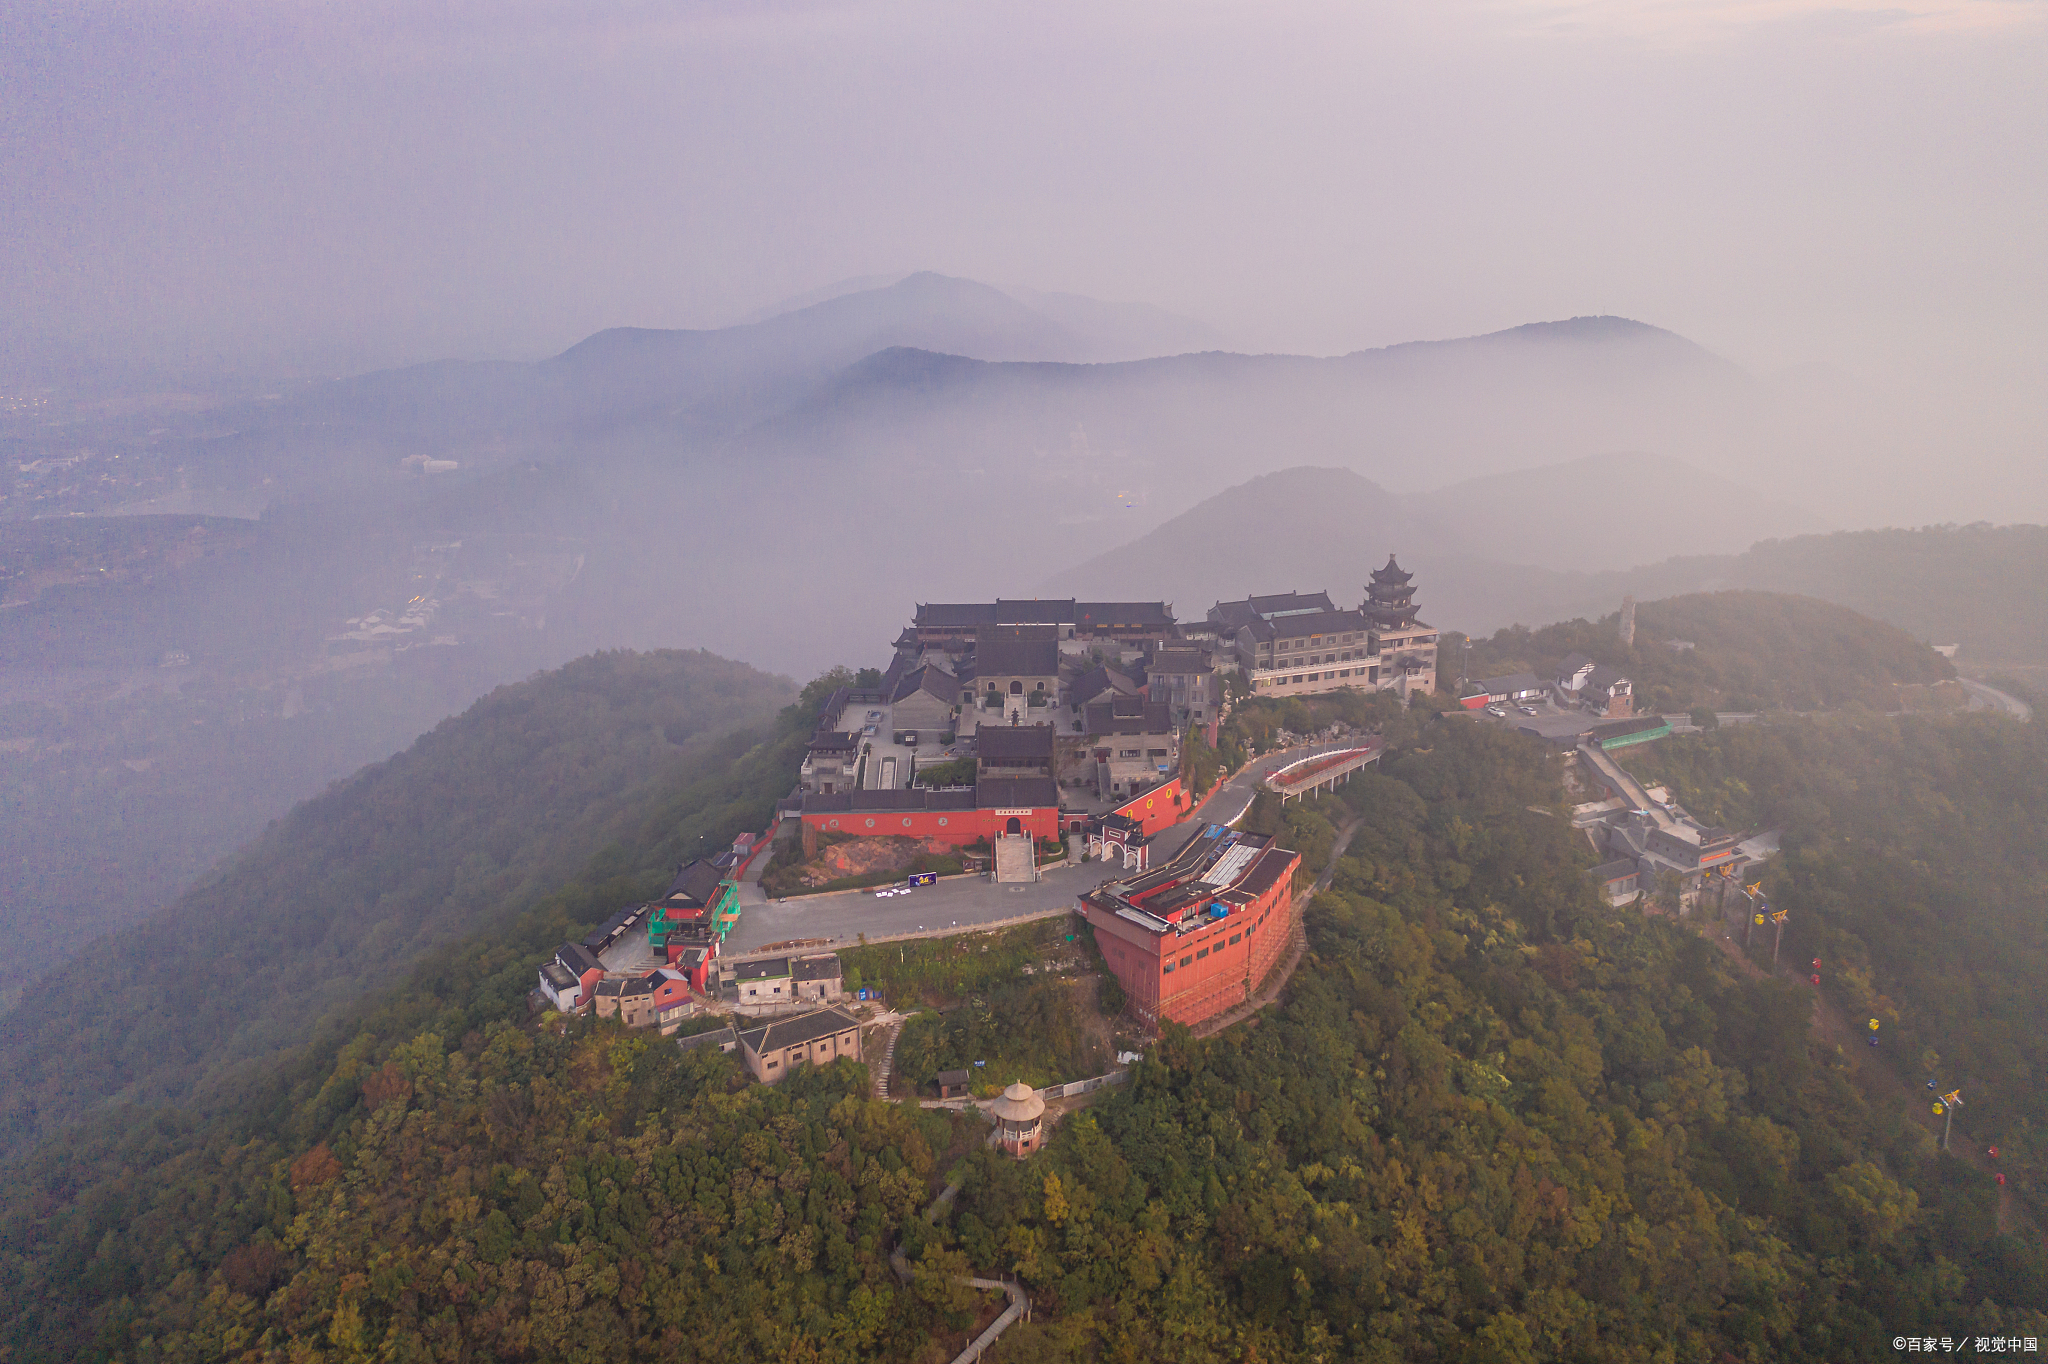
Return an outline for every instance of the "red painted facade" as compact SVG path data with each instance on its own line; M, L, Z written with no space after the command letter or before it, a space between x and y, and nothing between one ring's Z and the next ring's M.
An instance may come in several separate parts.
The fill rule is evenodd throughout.
M1294 930L1293 881L1300 855L1268 844L1226 885L1215 886L1199 880L1208 864L1191 857L1199 838L1163 868L1132 879L1119 896L1108 888L1082 896L1081 905L1106 963L1126 991L1128 1012L1139 1022L1154 1027L1167 1020L1192 1026L1244 1003L1283 956Z
M668 965L682 971L692 987L700 993L712 994L708 984L712 966L717 954L717 939L694 943L672 938L667 945L666 952Z
M1008 832L1020 832L1043 838L1058 838L1062 832L1060 813L1056 807L1020 808L1009 809L957 809L937 811L845 811L818 813L805 812L800 818L822 831L848 833L863 837L898 836L932 838L962 846Z
M691 997L691 982L686 978L674 978L663 975L659 972L650 972L650 977L658 977L653 997L653 1005L657 1013L678 1003L687 1002Z
M1112 812L1132 819L1140 825L1145 836L1150 837L1184 819L1188 812L1180 778L1176 777L1170 781L1146 791Z

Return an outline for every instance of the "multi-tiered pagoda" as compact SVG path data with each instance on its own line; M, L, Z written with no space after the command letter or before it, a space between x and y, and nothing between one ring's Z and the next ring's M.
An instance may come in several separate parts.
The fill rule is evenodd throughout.
M1416 624L1417 609L1413 602L1412 574L1400 568L1391 552L1387 565L1371 572L1363 612L1382 631L1411 628Z

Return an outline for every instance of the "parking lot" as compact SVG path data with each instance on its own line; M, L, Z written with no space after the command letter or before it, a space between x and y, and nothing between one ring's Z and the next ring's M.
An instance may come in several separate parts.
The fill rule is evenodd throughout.
M763 898L745 903L741 920L724 947L726 954L742 954L774 943L806 939L826 939L840 946L856 941L860 935L879 936L926 932L990 922L1041 911L1073 907L1079 895L1100 885L1114 870L1109 864L1095 862L1047 869L1036 884L998 885L979 875L947 879L904 895L877 897L871 890L795 898L780 903Z
M1532 730L1545 739L1563 739L1586 733L1605 718L1581 710L1563 708L1547 697L1542 700L1528 703L1528 708L1534 710L1535 714L1525 714L1522 705L1505 705L1506 716L1498 717L1482 711L1488 720L1513 728Z

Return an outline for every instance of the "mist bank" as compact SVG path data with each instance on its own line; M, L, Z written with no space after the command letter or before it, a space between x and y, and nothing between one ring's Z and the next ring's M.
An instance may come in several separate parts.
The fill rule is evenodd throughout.
M1503 557L1519 550L1569 558L1589 542L1637 547L1697 537L1702 526L1745 526L1798 516L1673 463L1636 458L1577 462L1530 477L1486 480L1418 498L1401 498L1347 470L1303 468L1266 476L1227 490L1140 537L1039 582L1040 594L1148 598L1177 591L1181 618L1199 618L1213 602L1260 592L1325 589L1343 601L1359 597L1374 556L1393 548L1416 578L1423 617L1475 637L1511 626L1611 615L1629 594L1640 601L1735 588L1802 594L1852 608L1929 643L1959 645L1955 660L1966 669L2048 662L2048 527L1983 523L1794 535L1760 541L1737 553L1678 555L1616 571L1571 572ZM1497 493L1516 489L1520 501L1503 507ZM1458 500L1465 488L1476 493L1468 507Z
M1856 523L1840 494L1893 485L1833 476L1828 452L1857 435L1809 405L1791 419L1781 379L1751 375L1676 334L1625 319L1589 318L1326 358L1200 352L1130 360L1131 348L1202 337L1180 321L923 274L829 298L743 326L697 332L609 331L534 364L435 364L259 393L108 395L0 424L17 473L0 513L1 785L9 814L0 932L38 971L171 900L196 874L327 782L389 754L493 687L600 648L700 647L806 677L833 663L876 663L918 600L1046 594L1166 598L1192 618L1218 598L1292 587L1354 592L1367 563L1395 548L1420 574L1428 619L1464 631L1610 612L1625 591L1648 597L1723 585L1783 587L1842 601L1941 642L1958 601L1971 604L1964 659L2038 636L2000 633L2026 566L1993 582L1978 564L1923 602L1915 575L1745 556L1752 542ZM255 519L73 514L172 504L262 507Z

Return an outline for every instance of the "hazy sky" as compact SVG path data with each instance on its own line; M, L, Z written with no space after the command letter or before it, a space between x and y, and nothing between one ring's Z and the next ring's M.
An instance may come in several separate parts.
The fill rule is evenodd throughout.
M255 369L352 369L438 355L542 355L606 325L712 326L839 277L918 269L1159 304L1201 318L1246 347L1329 352L1601 311L1653 321L1754 366L2048 360L2048 4L2037 0L1442 0L1246 3L648 4L239 0L43 5L0 5L0 339Z

